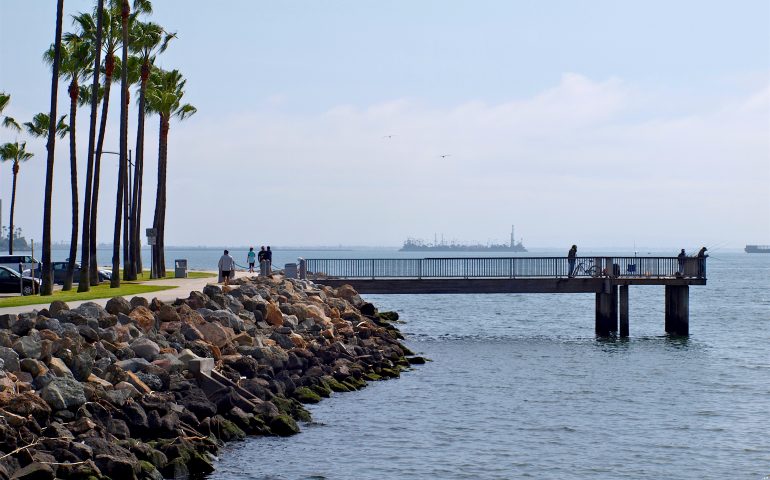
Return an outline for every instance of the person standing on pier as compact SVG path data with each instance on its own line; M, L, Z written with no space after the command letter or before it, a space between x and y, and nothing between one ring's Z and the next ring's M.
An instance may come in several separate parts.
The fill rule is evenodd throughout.
M685 249L681 249L681 250L677 258L678 258L678 273L680 276L684 274L684 267L687 255L686 256Z
M254 268L256 260L256 254L254 251L253 247L250 247L249 251L247 255L247 262L249 266L249 273L254 273Z
M229 280L231 275L234 275L235 267L235 263L233 258L229 254L229 250L224 250L224 254L220 257L218 265L220 274L220 276L223 280L225 286L229 285Z
M707 249L704 245L699 251L697 255L698 261L698 277L701 278L705 277L706 268L706 264L705 260L708 256L706 253Z
M572 245L572 246L568 253L568 258L569 270L568 277L573 277L574 275L577 248L576 245Z
M267 246L266 249L265 255L265 259L267 263L267 267L268 275L271 273L272 269L272 257L273 253L270 246Z
M265 246L261 246L261 248L258 254L257 259L260 265L260 275L264 276L267 275L265 267L265 254L266 256Z

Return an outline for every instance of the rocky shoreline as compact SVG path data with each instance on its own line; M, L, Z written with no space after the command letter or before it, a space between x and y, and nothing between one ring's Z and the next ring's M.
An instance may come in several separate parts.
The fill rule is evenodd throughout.
M137 297L129 301L120 297L110 299L105 308L89 302L72 309L62 302L52 302L50 308L17 315L0 315L0 479L125 479L198 478L212 472L214 456L225 442L242 439L247 435L291 435L299 432L297 422L311 419L302 403L315 403L332 393L361 389L370 381L396 377L412 364L425 363L399 342L402 337L393 323L399 317L394 312L379 312L347 285L336 289L275 275L271 278L241 278L230 288L211 285L171 304Z

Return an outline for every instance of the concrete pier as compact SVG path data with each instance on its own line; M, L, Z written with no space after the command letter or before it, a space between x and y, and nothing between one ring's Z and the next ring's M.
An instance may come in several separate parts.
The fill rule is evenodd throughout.
M415 259L299 259L300 278L311 278L318 283L334 287L350 284L360 293L387 294L568 293L595 293L595 333L599 336L629 337L629 286L665 286L665 330L669 335L689 335L689 287L706 285L705 269L697 262L706 260L688 257L682 266L679 257L580 257L576 259L581 268L570 269L568 259L561 257L475 257L469 258L450 257Z
M665 330L667 334L685 336L689 335L689 286L685 285L679 286L665 285Z

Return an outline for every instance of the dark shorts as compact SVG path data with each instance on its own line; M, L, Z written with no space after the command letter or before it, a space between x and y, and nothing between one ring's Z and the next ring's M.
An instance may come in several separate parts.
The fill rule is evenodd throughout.
M229 278L231 272L229 271L222 271L222 274L223 278Z
M250 267L254 267L255 266L255 262L250 262L249 265Z

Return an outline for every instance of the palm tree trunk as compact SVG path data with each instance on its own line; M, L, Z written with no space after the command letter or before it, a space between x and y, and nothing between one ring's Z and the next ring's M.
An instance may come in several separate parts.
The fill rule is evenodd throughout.
M149 62L145 61L142 66L141 75L141 83L139 95L139 106L137 130L136 152L133 185L133 193L131 213L132 257L134 265L134 280L138 274L142 273L140 228L141 216L141 199L143 168L144 133L145 113L146 106L145 101L145 95L147 79L149 75Z
M69 257L62 290L67 291L72 289L75 262L77 254L78 224L78 193L77 170L76 139L76 117L78 96L79 92L77 78L73 78L69 88L69 92L71 101L70 108L70 128L69 133L71 180L72 223Z
M55 142L57 111L59 73L62 30L63 0L57 0L57 18L51 92L51 100L47 149L47 156L43 219L42 258L42 278L41 295L51 295L53 291L53 275L51 259L51 212L55 150Z
M98 107L99 69L101 62L103 13L104 0L99 0L97 8L97 25L94 66L89 133L87 173L86 171L86 187L84 199L84 207L81 255L81 267L78 292L90 291L90 267L91 263L90 248L90 240L91 202L94 168L94 152L96 132L96 120Z
M160 114L160 121L159 151L158 172L158 184L156 198L155 214L153 226L156 230L156 244L153 249L154 253L153 258L155 267L154 270L159 278L165 277L164 238L165 215L166 193L167 147L169 127L169 120L164 114Z
M14 237L13 233L14 229L14 221L15 201L17 180L17 176L19 169L18 159L14 160L13 169L12 196L10 210L10 219L9 242L9 254L13 255L13 241Z
M98 203L100 176L100 167L106 128L112 79L112 74L114 70L114 58L112 53L108 53L105 62L105 82L103 102L100 123L100 128L95 155L93 182L93 189L91 203L90 234L89 245L91 262L89 274L90 284L94 286L99 284L98 269L98 263L96 255L97 245L97 231Z
M128 84L127 80L128 60L128 18L130 11L128 0L122 0L122 57L121 80L121 95L120 144L120 163L119 168L114 232L113 241L112 274L110 288L117 288L121 285L119 272L120 264L120 249L122 220L121 215L125 214L126 209L123 200L124 191L127 183L127 156L128 152L127 141L128 119Z

